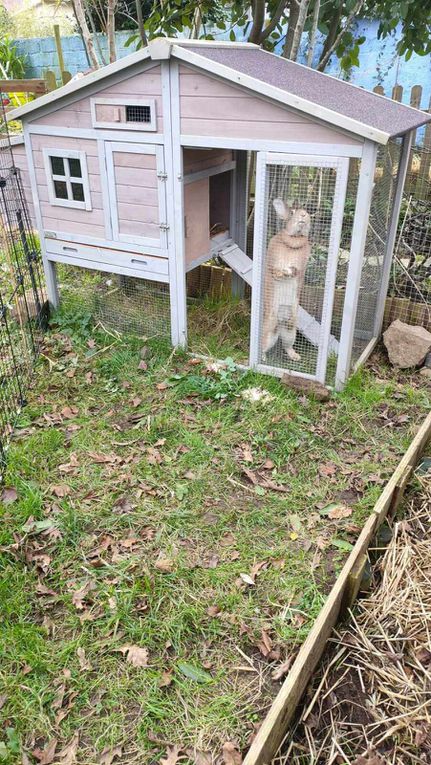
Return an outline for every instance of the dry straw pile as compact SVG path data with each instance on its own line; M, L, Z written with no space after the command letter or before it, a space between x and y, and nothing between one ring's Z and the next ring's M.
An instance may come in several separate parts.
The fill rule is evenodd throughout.
M392 538L384 555L374 566L373 594L359 602L348 626L333 635L331 650L306 699L303 711L294 731L290 731L273 765L421 765L431 762L431 470L418 478L423 488L410 502L403 520L394 524Z

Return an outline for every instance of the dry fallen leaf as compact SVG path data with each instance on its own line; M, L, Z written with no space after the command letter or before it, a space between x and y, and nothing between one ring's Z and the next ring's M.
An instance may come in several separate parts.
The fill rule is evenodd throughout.
M72 595L72 602L78 610L82 610L84 606L83 603L84 600L90 591L91 591L97 588L94 582L89 579L82 587L74 591Z
M91 665L87 659L85 654L85 650L81 647L80 646L77 650L77 654L81 670L90 670L92 669Z
M353 511L351 507L341 504L330 509L327 513L327 517L333 520L337 520L349 517Z
M1 495L1 499L2 503L6 505L10 504L14 502L18 499L18 495L17 490L13 487L7 487L3 489Z
M223 746L222 751L223 761L224 765L241 765L242 761L242 757L240 752L237 746L232 742L227 741Z
M57 739L52 739L46 746L43 750L39 748L34 749L31 753L38 761L40 765L50 765L53 761L55 757L55 751L58 743Z
M172 684L173 678L173 671L171 670L167 670L163 672L158 684L160 688L164 687L168 687Z
M59 498L62 498L69 495L71 493L71 489L68 485L64 484L60 484L56 485L51 485L51 490L54 495Z
M273 680L278 680L285 676L289 671L292 664L293 659L292 655L285 660L285 661L275 668L271 676Z
M155 567L160 571L163 573L170 573L173 571L174 563L171 559L167 558L159 558L155 563Z
M126 661L136 667L141 668L148 666L148 649L135 645L125 645L119 649L122 653L126 655Z
M61 750L57 756L61 758L61 765L74 765L76 762L76 755L79 744L79 733L75 733L70 742Z
M167 747L167 757L160 759L160 765L175 765L178 761L179 757L179 753L181 750L180 746L175 745Z
M98 760L97 759L98 765L111 765L114 759L122 757L122 747L117 745L113 747L108 747L103 750Z

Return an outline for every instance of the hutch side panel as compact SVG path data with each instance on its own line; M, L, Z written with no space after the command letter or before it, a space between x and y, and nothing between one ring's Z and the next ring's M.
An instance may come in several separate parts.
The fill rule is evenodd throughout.
M20 171L21 181L25 199L27 203L28 209L30 216L31 224L36 227L34 208L32 196L29 172L27 159L24 142L12 146L12 152L15 164Z
M286 107L275 105L258 96L251 95L244 89L235 87L181 64L179 77L180 83L180 122L182 135L221 137L233 139L316 142L321 143L361 144L361 141L314 122L309 118L295 113Z
M186 148L183 154L183 169L184 175L202 171L211 168L221 166L232 161L233 157L232 150L226 149L200 149Z
M98 154L97 141L32 134L31 143L42 222L44 231L66 232L105 239L105 215L103 207L102 187Z
M148 101L151 107L151 102L155 102L155 122L150 124L151 132L163 132L162 86L160 65L156 65L141 73L133 75L119 83L111 85L102 89L92 96L81 99L67 106L59 106L57 110L31 121L36 125L46 125L54 127L79 128L89 129L94 127L94 117L99 121L98 127L102 128L105 120L107 129L139 129L139 121L135 121L138 113L131 112L132 120L127 124L122 124L122 120L126 121L126 116L121 110L126 104L130 107L144 105ZM106 104L102 101L108 99L111 103ZM92 100L94 104L94 113L92 114ZM149 129L148 125L144 125L145 130Z
M186 269L197 258L206 253L209 255L211 245L210 238L209 197L209 178L204 178L184 186L185 237L185 245Z

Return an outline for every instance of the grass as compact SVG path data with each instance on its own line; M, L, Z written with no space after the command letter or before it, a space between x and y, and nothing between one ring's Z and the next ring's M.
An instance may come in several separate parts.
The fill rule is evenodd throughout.
M78 763L103 762L102 751L121 746L121 763L158 763L172 745L181 746L183 763L216 761L227 741L244 750L280 685L271 675L303 642L366 516L430 404L429 390L418 384L416 376L397 376L383 365L355 374L345 391L324 404L296 396L275 379L236 371L229 361L219 370L170 348L168 341L119 336L90 321L87 309L64 306L46 340L28 402L11 445L5 487L17 489L1 507L0 546L0 590L1 618L0 706L4 732L0 736L0 757L6 764L20 762L24 751L33 763L54 739L57 753L68 744L78 746ZM330 520L327 505L340 502L354 511L346 518ZM250 403L241 393L254 386L270 394L266 401ZM217 340L206 326L199 343L213 349ZM131 663L130 645L143 649L140 667Z

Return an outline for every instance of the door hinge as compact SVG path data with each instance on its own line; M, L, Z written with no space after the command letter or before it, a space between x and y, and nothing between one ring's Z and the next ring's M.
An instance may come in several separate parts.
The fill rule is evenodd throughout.
M170 226L166 223L160 223L159 227L160 229L165 231L169 230Z
M158 178L163 181L166 181L168 176L166 172L158 172L157 175Z

